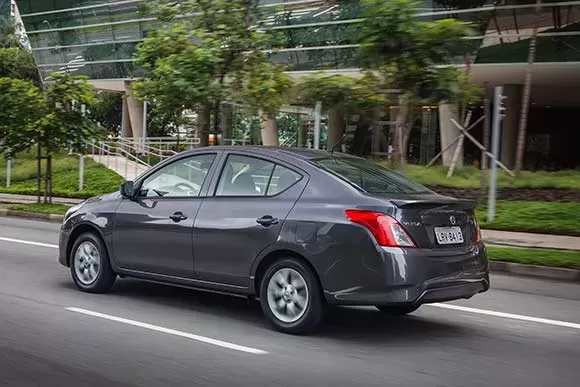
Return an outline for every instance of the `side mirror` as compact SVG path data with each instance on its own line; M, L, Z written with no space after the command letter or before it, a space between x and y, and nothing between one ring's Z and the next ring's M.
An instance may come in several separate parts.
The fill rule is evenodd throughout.
M129 199L134 199L136 195L135 191L134 182L132 181L128 181L120 185L120 191L122 196Z

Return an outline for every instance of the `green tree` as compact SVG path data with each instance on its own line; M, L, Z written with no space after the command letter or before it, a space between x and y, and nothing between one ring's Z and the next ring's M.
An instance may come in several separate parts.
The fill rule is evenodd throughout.
M12 20L8 18L0 18L0 78L2 77L33 80L38 86L40 83L38 71L32 53L22 48L21 43L15 34L14 26Z
M120 93L108 91L98 91L95 96L95 102L91 107L88 114L90 118L104 128L110 133L118 134L120 131L122 123L123 95Z
M253 68L266 61L263 50L268 48L273 36L263 28L262 24L264 7L258 7L259 0L194 0L180 1L177 7L174 1L166 0L148 1L147 13L156 17L160 27L154 31L138 46L136 54L136 63L142 70L141 78L135 82L134 89L137 96L142 99L152 101L157 108L165 112L172 111L177 118L185 110L197 111L200 119L202 145L206 145L211 127L216 135L220 130L220 106L223 101L233 100L250 75Z
M36 122L41 116L45 105L45 101L41 92L30 80L26 80L6 78L0 78L0 115L0 152L4 153L7 157L11 157L17 153L29 149L35 142L35 137L29 135L34 128Z
M18 152L24 151L36 146L38 154L39 200L40 202L40 192L41 160L46 160L44 195L45 202L50 202L52 195L52 155L64 149L72 149L77 152L83 153L87 142L103 135L104 131L85 114L86 110L95 103L95 94L86 77L74 77L67 74L56 74L52 74L53 80L44 91L35 86L31 81L5 78L0 78L0 103L3 108L0 112L0 150L12 155Z
M292 81L283 71L282 67L266 62L261 62L249 70L242 93L242 99L253 108L257 110L262 122L262 131L261 129L262 144L268 146L278 146L279 144L276 116L277 111L287 100L287 96L293 85Z
M382 84L386 88L399 90L396 103L399 107L397 114L395 128L394 161L402 167L405 165L407 144L411 126L410 113L416 105L425 101L448 101L457 98L462 84L460 71L453 67L441 66L453 64L458 45L465 36L469 35L471 31L467 24L455 19L443 19L430 22L421 22L416 18L414 8L421 4L413 0L363 0L365 21L362 33L361 59L365 67L375 71L380 75Z
M328 114L328 137L327 148L332 148L340 141L344 134L345 114L358 112L362 110L366 110L384 102L384 98L381 94L378 85L377 79L372 73L366 72L361 79L340 75L328 75L324 73L320 73L304 77L296 89L296 98L298 103L312 106L319 100L322 104L323 112Z
M46 160L44 195L45 202L52 202L52 156L62 150L67 148L79 153L84 153L88 141L97 139L105 134L104 130L87 116L86 112L96 101L93 87L88 82L88 77L54 73L51 75L53 81L49 84L44 94L45 103L43 115L34 125L31 129L30 136L36 139L39 157Z

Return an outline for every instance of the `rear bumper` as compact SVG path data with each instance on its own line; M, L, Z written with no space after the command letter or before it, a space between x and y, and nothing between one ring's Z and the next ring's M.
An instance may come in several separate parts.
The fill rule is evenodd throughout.
M325 295L329 303L336 305L414 305L470 298L475 295L486 291L490 288L489 269L485 248L482 244L466 252L448 252L416 250L389 249L385 248L381 253L382 266L381 275L367 275L368 281L359 281L358 286L352 286L347 289L332 292L325 290Z

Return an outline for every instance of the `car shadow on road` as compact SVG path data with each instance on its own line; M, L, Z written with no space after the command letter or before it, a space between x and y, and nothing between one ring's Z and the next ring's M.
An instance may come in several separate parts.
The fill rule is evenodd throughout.
M474 332L468 324L421 315L421 310L412 315L401 317L388 316L373 308L356 308L338 307L330 309L325 323L314 333L308 336L308 339L327 339L362 342L368 345L404 341L436 340L451 337L474 336ZM258 329L275 333L267 324L262 314L258 301L218 294L129 279L123 279L115 284L110 296L121 298L145 306L150 306L157 311L159 307L176 309L198 315L202 314L219 318L219 323L243 323ZM70 282L62 283L62 287L75 288Z

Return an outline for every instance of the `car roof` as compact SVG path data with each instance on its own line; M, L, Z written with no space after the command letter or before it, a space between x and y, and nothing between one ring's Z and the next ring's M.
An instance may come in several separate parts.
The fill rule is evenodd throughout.
M243 145L242 145L235 145L231 146L210 146L197 148L189 152L196 153L205 150L214 150L235 151L242 152L247 151L252 153L256 153L266 155L278 156L282 155L304 160L310 160L328 157L329 153L328 151L305 148L274 146Z

